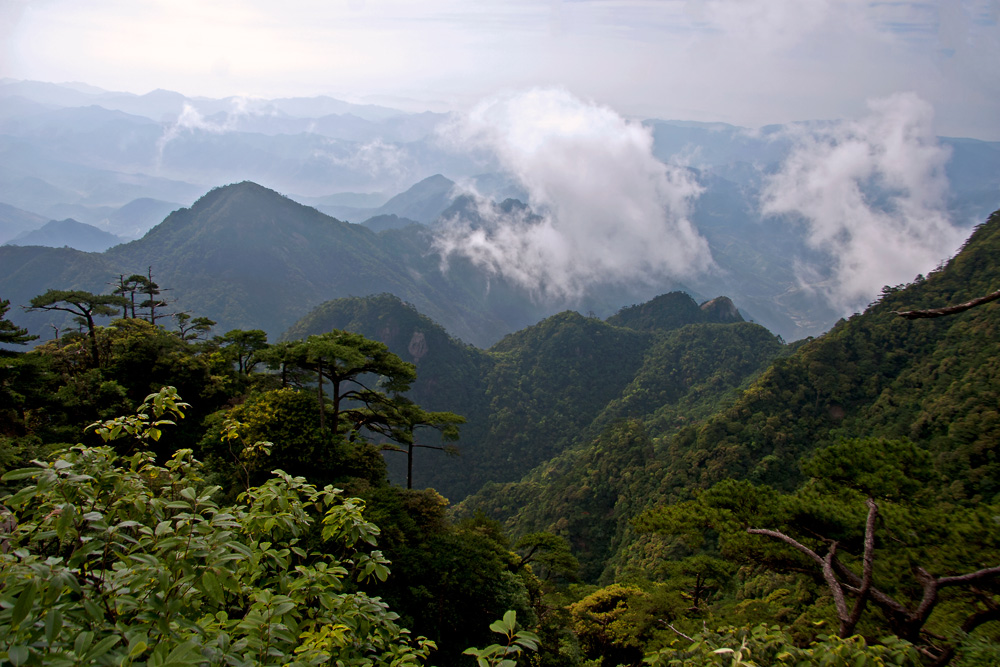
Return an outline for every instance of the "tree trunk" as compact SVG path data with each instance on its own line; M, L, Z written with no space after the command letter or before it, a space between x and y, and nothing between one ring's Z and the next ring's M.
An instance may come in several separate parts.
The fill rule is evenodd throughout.
M96 336L96 327L91 312L85 310L84 313L86 318L92 358L95 369L100 367L100 360Z
M407 490L412 489L412 475L413 457L413 453L414 447L412 443L407 446Z
M321 431L325 429L325 403L323 391L323 382L322 363L320 362L317 367L318 381L318 399L319 403L320 425Z

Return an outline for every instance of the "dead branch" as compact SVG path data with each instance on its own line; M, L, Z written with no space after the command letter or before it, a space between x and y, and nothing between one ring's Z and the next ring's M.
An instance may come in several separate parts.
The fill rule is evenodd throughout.
M995 300L1000 299L1000 290L984 296L977 298L961 304L941 308L905 311L891 311L895 314L906 319L931 318L946 316L963 312L975 307Z

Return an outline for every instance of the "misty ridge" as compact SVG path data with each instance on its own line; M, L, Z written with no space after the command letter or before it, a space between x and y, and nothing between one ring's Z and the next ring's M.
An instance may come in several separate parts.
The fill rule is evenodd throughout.
M488 290L500 283L536 305L535 315L571 308L606 316L623 307L678 288L702 301L725 293L751 318L791 341L824 332L839 318L864 309L884 286L909 282L952 256L975 226L1000 204L1000 143L935 136L932 107L912 93L874 100L859 118L747 129L719 123L630 118L557 88L538 88L491 97L461 114L416 113L325 98L189 98L164 90L138 96L79 85L6 80L0 83L0 244L67 246L95 252L143 235L177 209L189 207L213 187L250 180L335 218L369 228L388 244L412 224L422 229L422 251L445 276L457 264L474 267ZM51 220L66 220L104 235L105 247L85 246L70 235L36 235Z

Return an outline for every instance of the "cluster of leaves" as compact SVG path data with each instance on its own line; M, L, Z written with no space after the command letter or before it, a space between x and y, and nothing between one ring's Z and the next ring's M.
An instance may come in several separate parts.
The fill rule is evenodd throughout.
M643 662L651 667L740 667L810 667L817 665L832 667L917 667L922 664L918 651L907 642L890 637L879 644L869 646L860 635L844 639L835 636L820 635L805 648L797 646L790 635L779 627L762 624L749 628L726 627L715 631L704 631L693 636L675 639L671 646L662 648L646 656Z
M353 333L333 332L271 346L262 330L234 331L204 342L181 330L171 332L138 318L125 318L95 329L100 365L93 365L88 336L73 334L8 359L0 385L13 398L4 431L12 435L0 447L2 469L15 469L66 441L96 416L102 419L86 436L92 445L106 435L118 456L132 457L137 449L151 450L162 466L180 449L190 449L207 464L199 472L207 485L221 487L213 501L235 505L242 490L265 485L276 467L319 487L332 482L365 498L389 536L385 547L401 574L392 582L376 582L378 592L404 613L408 624L441 641L441 664L460 664L464 643L483 631L498 609L517 609L525 619L533 617L528 589L538 585L528 569L521 567L500 529L454 525L443 516L447 501L423 503L428 494L389 487L379 439L390 437L412 456L413 448L433 445L418 432L438 430L446 437L455 437L461 418L451 413L425 411L402 395L415 376L414 367L389 352L384 345ZM114 418L141 402L151 386L172 376L196 397L193 407L177 402L177 392L159 393L134 416ZM163 395L191 418L164 433ZM328 548L315 529L303 538L303 548ZM19 481L11 479L5 484L15 490ZM236 405L217 410L225 402Z
M241 495L238 505L220 506L212 499L219 489L205 486L202 469L187 450L178 450L164 466L156 466L150 454L139 452L123 459L112 448L78 446L34 467L8 472L4 479L27 484L2 500L6 510L0 573L0 651L12 665L100 663L129 664L309 664L400 665L423 663L434 644L421 638L411 639L384 603L354 588L354 584L386 579L388 572L382 553L357 547L374 544L379 529L362 517L363 504L330 487L320 489L284 472ZM143 415L97 426L108 440L129 434L138 439L154 438L155 423ZM181 407L168 391L150 398L149 405L175 417ZM321 538L328 547L322 553L308 548L304 539L318 519Z
M496 643L483 648L467 648L463 654L474 656L478 667L515 667L518 658L526 651L538 651L538 636L528 630L517 630L516 611L508 610L502 619L494 622L490 626L490 630L502 636L505 644Z

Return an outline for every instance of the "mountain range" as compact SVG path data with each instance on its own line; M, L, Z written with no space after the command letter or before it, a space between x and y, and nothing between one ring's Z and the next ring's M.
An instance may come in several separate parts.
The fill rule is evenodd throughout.
M40 262L67 262L32 250L19 259L8 252L0 295L22 305L38 290L71 284L100 292L116 273L153 270L171 288L178 307L214 318L222 329L259 325L276 336L316 305L330 298L390 292L416 305L464 341L485 346L514 331L567 308L606 317L623 307L681 288L700 301L726 293L747 316L790 341L820 334L847 312L802 278L802 264L823 275L838 259L814 248L805 224L760 212L765 183L789 155L795 128L772 126L753 131L728 125L651 119L644 122L652 137L652 155L666 164L682 165L701 193L691 202L690 221L710 250L716 270L680 279L661 276L629 284L600 279L574 299L545 297L453 254L446 274L435 243L442 221L456 215L476 217L467 199L472 191L499 205L508 200L531 208L531 196L493 157L443 140L451 115L413 113L321 97L267 100L190 98L165 90L138 96L85 86L2 80L0 90L0 243L57 219L72 218L125 239L137 239L156 226L156 242L143 240L100 258L74 257L70 266L89 264L111 276L64 275L64 285L53 284ZM949 187L948 216L966 232L1000 203L1000 143L939 137L951 156L944 168ZM248 182L286 197L284 204L259 203L272 214L272 227L260 238L233 239L264 228L225 218L258 205L249 201L218 207L208 207L205 192L222 185ZM220 269L194 267L200 247L164 241L182 218L208 230L205 262L220 262ZM299 229L298 219L316 219L291 203L305 204L339 221L364 226L375 235L367 237L333 223L301 227L305 244L280 238L282 225ZM259 261L264 270L245 277L257 284L271 274L279 282L257 307L235 281L242 266ZM338 272L319 255L325 243L342 243L344 249L331 255L346 272ZM872 202L893 194L890 187L873 182ZM75 246L66 236L45 243ZM16 313L26 324L48 324Z
M959 254L943 267L904 286L887 287L876 302L819 337L786 344L758 325L743 321L729 298L722 297L698 304L683 292L668 293L602 320L567 311L509 335L485 351L462 344L412 307L391 296L339 299L322 305L288 331L293 338L342 327L382 341L419 370L412 397L430 409L451 409L467 416L457 460L432 452L414 462L415 486L432 485L457 503L457 516L483 515L501 521L515 536L545 530L567 538L582 563L584 579L605 583L652 575L667 546L659 536L634 532L631 521L646 509L689 500L716 482L732 477L791 491L804 480L798 463L808 453L850 437L908 438L930 452L954 503L996 502L1000 495L1000 418L997 413L996 377L1000 369L1000 307L995 302L952 317L904 320L897 312L960 303L991 292L1000 279L1000 210L975 230ZM387 457L397 482L405 473Z

